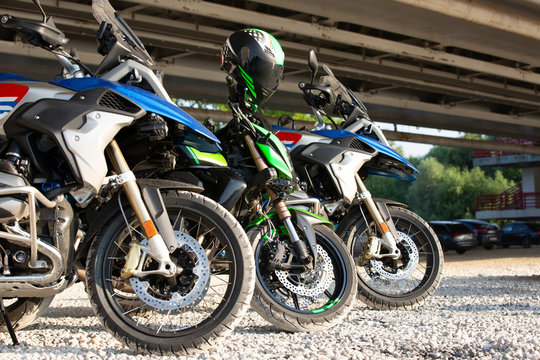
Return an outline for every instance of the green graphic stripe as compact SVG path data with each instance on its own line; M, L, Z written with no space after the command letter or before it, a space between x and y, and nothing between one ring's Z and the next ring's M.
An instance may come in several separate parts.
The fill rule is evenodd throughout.
M331 301L326 305L318 309L314 310L311 311L314 313L320 313L325 311L331 308L337 303L341 300L338 298L337 298Z
M197 156L196 155L191 147L187 146L186 147L195 161L197 163L195 164L200 164L200 163Z
M221 166L228 166L227 162L223 155L219 153L215 153L203 152L197 150L197 149L187 146L187 147L196 160L198 165L199 164L199 160L205 162L210 163Z

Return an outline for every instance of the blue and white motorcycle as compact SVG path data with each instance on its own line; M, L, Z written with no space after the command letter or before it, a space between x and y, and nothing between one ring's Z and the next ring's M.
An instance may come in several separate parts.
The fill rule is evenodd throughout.
M315 53L311 50L308 63L312 73L311 83L300 82L299 87L303 92L305 101L317 117L315 128L310 132L293 130L279 126L274 128L278 137L289 147L291 157L299 182L300 191L296 192L299 200L304 197L314 197L321 200L320 214L338 224L337 233L347 245L356 263L358 279L358 297L367 304L378 309L410 309L419 305L434 292L440 282L443 264L442 250L437 237L428 224L416 214L408 210L404 204L389 200L372 198L363 181L368 175L390 176L399 180L413 181L418 171L412 164L391 148L380 128L370 120L365 107L352 91L343 85L326 65L322 66L327 74L321 77L319 84L313 84L318 67ZM333 114L343 117L343 122L333 130L323 123L323 115L334 121L324 110L325 106L331 106ZM304 191L308 196L301 196Z
M45 14L38 0L33 0L43 15L43 21L26 21L3 14L0 25L18 31L29 43L54 53L63 67L62 79L46 83L11 74L0 74L0 129L5 142L0 151L0 302L1 308L0 331L9 331L15 344L17 340L14 330L30 324L50 303L53 297L77 280L76 264L85 266L87 290L96 315L112 335L137 352L158 354L187 353L213 344L219 337L232 329L249 305L255 282L253 254L246 235L234 217L214 201L200 195L202 188L177 180L144 179L129 165L153 153L161 167L174 166L174 156L159 150L166 144L173 144L173 136L193 136L219 150L219 140L198 122L173 104L157 76L150 69L152 59L139 40L106 0L93 0L93 14L101 24L98 35L99 51L105 58L94 73L63 49L68 40Z

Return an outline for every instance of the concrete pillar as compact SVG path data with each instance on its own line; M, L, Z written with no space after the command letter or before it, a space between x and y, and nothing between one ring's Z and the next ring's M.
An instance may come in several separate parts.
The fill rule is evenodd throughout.
M533 167L529 168L522 168L522 191L527 193L534 192L540 192L540 167Z

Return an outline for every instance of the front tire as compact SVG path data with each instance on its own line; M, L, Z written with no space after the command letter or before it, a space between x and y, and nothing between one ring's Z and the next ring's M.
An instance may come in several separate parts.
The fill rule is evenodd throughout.
M295 332L305 332L326 330L338 324L350 310L356 295L356 284L354 264L347 250L337 235L324 225L314 225L314 229L318 248L318 259L314 267L319 267L320 272L282 271L278 274L278 270L268 271L268 259L272 251L279 246L284 251L283 258L289 259L294 256L287 233L273 231L275 225L262 224L248 232L255 255L256 272L257 278L254 294L251 304L254 310L266 320L272 324L286 331ZM329 280L318 290L314 290L327 279ZM275 261L283 260L276 257ZM320 274L320 278L315 277Z
M191 238L193 242L179 247L171 254L171 258L182 269L181 273L169 278L159 275L148 275L137 280L149 287L139 296L141 289L120 278L120 274L131 239L125 221L121 215L111 218L91 245L87 263L87 286L94 311L107 330L123 343L139 353L156 354L189 354L215 345L218 339L232 330L248 308L254 285L254 269L253 254L245 232L229 212L212 200L197 194L179 191L164 194L163 199L177 238ZM127 214L133 235L143 241L140 227L131 210ZM154 270L155 262L147 257L142 269ZM164 309L162 301L175 305L174 309ZM179 305L174 296L190 299ZM197 267L205 263L205 270L200 272ZM198 288L201 283L206 284L204 289Z
M366 264L355 266L358 278L358 298L370 307L381 310L405 309L409 310L420 306L437 288L442 276L443 260L442 249L437 237L431 228L424 220L414 213L404 208L395 206L388 206L389 212L395 224L399 237L398 247L403 254L418 252L418 263L414 269L408 264L413 257L403 258L398 261L394 261L388 258L379 260L371 259ZM367 228L362 214L358 211L352 216L347 224L340 224L338 231L355 260L360 259L362 252L362 244L367 241ZM372 229L376 229L375 225L372 221L369 225ZM380 237L378 228L376 236Z

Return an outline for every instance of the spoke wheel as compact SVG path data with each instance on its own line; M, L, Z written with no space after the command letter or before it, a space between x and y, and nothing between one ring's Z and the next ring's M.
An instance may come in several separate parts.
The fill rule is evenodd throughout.
M15 330L19 330L31 325L40 314L46 309L47 309L54 298L54 296L48 296L50 297L34 298L13 298L9 299L5 298L3 300L8 317ZM2 316L0 316L0 332L8 332L7 327Z
M443 267L443 258L441 246L436 235L427 223L414 213L401 207L389 206L388 209L398 232L398 247L402 255L400 259L395 260L390 258L372 259L365 261L362 256L368 237L367 227L360 212L356 212L340 225L341 235L356 262L356 268L359 289L358 297L369 306L378 309L412 309L423 303L436 289L440 281ZM376 225L372 222L368 225L373 231ZM376 237L381 236L377 229Z
M120 275L133 237L143 245L146 240L133 214L129 214L130 230L121 215L110 220L92 244L87 267L89 293L96 313L105 326L121 341L138 352L158 354L188 353L212 345L218 337L233 329L235 324L247 308L254 284L252 253L246 236L235 219L223 208L214 202L200 195L184 192L171 192L164 195L164 201L178 241L179 247L170 254L171 258L181 270L174 276L151 275L123 280ZM157 270L158 263L149 256L143 262L142 271Z
M286 269L278 269L272 264L298 264L288 234L271 231L276 227L263 224L251 230L249 234L255 254L255 261L257 278L252 306L263 318L276 326L288 331L316 331L330 328L339 322L351 308L356 292L356 284L352 259L339 238L324 225L314 225L317 244L317 257L312 270Z

